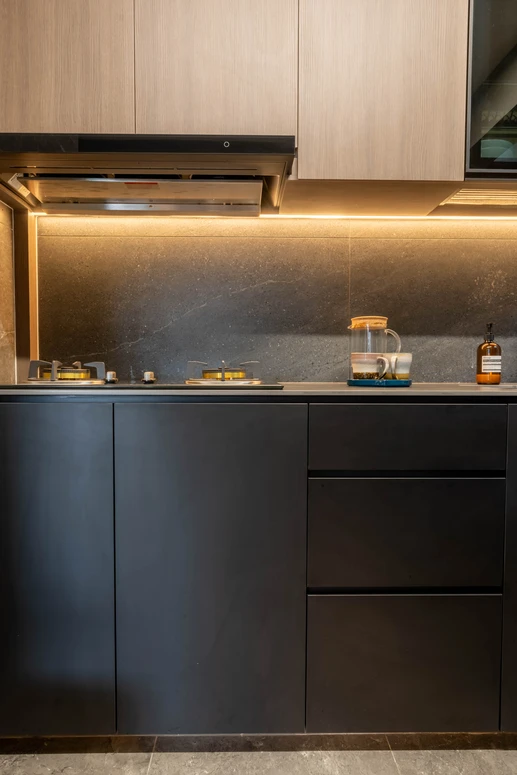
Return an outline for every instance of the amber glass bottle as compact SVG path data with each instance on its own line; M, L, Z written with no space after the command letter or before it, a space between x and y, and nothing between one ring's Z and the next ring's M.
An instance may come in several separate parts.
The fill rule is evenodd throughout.
M488 384L492 385L499 384L501 380L501 347L494 340L493 327L493 323L487 323L487 327L484 342L480 344L477 350L477 374L476 378L478 384Z

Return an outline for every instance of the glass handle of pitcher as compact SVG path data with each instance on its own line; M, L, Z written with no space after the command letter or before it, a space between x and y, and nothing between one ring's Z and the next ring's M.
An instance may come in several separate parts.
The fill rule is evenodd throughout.
M398 353L401 351L401 340L399 335L395 331L390 329L386 329L386 333L392 335L395 339L396 343L396 347L395 352Z

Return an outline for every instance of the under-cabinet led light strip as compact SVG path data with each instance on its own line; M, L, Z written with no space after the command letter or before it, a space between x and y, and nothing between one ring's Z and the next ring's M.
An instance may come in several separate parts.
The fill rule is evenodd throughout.
M261 214L259 219L282 220L376 220L399 221L422 221L426 222L433 221L513 221L517 223L517 216L487 216L475 215L471 216L437 215L416 215L331 215ZM46 216L60 218L68 217L83 218L99 218L114 217L118 219L125 216L88 215L60 214L50 213L30 213L37 218ZM181 216L188 219L199 218L206 220L214 220L209 216ZM228 216L224 218L218 217L217 220L226 220L241 221L245 219ZM146 219L153 218L163 220L168 216L147 215L141 217ZM135 216L127 216L132 220L136 220ZM255 221L256 218L249 218Z

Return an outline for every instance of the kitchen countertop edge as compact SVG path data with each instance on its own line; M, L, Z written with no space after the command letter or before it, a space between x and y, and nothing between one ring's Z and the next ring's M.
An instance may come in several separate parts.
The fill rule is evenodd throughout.
M288 398L306 398L312 400L325 397L342 398L367 397L383 400L390 397L408 398L417 396L435 398L448 397L488 399L517 397L517 382L499 386L480 386L469 383L414 383L410 388L364 388L350 387L345 383L303 382L305 383L284 383L284 390L256 390L218 389L212 390L164 389L137 385L124 388L107 386L87 388L61 388L53 389L48 387L0 386L0 397L50 397L73 398L84 397L90 399L102 396L104 400L108 399L135 398L165 398L170 397L187 399L200 398L237 398L281 400Z

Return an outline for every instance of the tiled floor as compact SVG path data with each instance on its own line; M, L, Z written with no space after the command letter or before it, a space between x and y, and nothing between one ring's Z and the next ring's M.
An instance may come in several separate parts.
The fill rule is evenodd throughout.
M137 753L49 753L20 755L0 754L0 775L208 775L517 775L517 751L513 750L393 750L283 751L223 752Z

